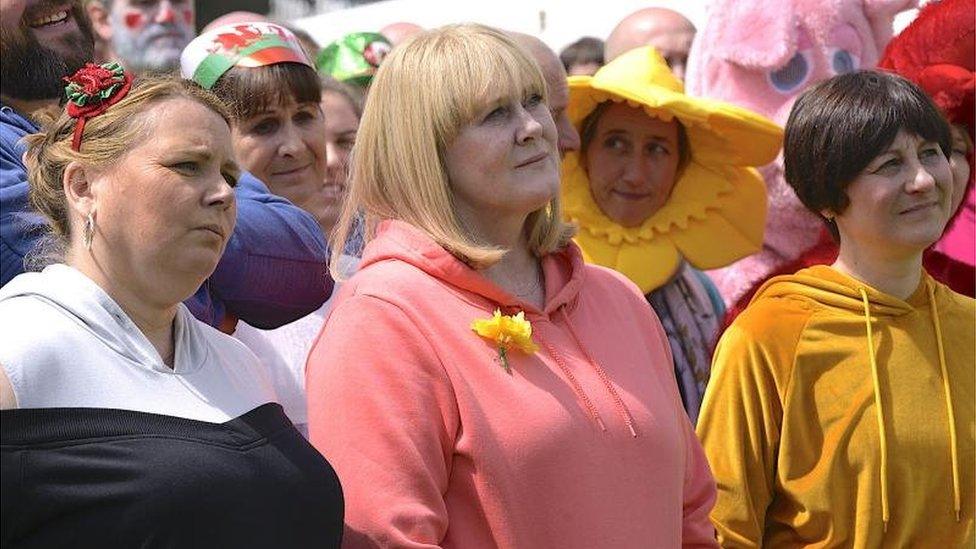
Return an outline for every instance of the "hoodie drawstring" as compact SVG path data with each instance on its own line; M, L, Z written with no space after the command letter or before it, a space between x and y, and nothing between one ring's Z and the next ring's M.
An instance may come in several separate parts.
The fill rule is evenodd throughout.
M586 347L578 336L563 307L556 310L561 314L562 318L575 342L583 354L591 368L594 370L612 399L619 414L627 426L632 436L637 438L638 434L632 414L610 381L607 373L593 358ZM593 403L567 365L561 354L548 342L542 338L540 334L536 334L539 341L556 363L560 370L569 382L577 396L589 414L599 426L602 431L608 431Z
M551 345L540 336L538 336L539 341L556 363L560 370L570 383L579 400L583 403L584 407L600 428L604 433L607 429L598 412L578 381L566 365L561 356Z
M565 311L564 307L557 309L562 317L577 345L582 351L587 361L597 374L606 389L611 396L615 404L616 410L628 427L632 436L636 438L638 434L635 427L635 422L630 411L610 381L606 371L592 357L587 348L577 334Z
M876 412L881 450L881 462L880 469L883 531L887 532L889 520L888 477L888 450L883 408L880 392L880 385L872 331L869 302L867 294L864 288L858 287L863 304L870 364L871 368Z
M932 284L927 284L929 300L937 341L937 346L944 389L944 394L949 424L950 448L952 472L954 507L956 521L960 522L961 506L960 475L959 470L956 427L947 366L945 357L941 324Z
M926 284L935 332L949 426L950 450L952 469L953 497L953 508L956 520L960 522L961 510L961 499L960 476L958 460L958 445L953 405L939 314L932 285ZM886 533L889 520L888 481L887 466L888 452L877 365L874 348L868 296L864 288L859 288L863 305L873 382L881 449L881 490L883 527Z

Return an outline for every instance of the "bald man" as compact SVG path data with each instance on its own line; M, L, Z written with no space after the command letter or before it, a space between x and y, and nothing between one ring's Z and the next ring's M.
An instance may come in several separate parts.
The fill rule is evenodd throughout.
M664 8L645 8L631 14L624 18L612 31L605 44L604 56L607 63L627 51L646 45L652 46L662 54L674 74L684 80L688 54L696 32L694 25L680 13Z
M395 47L409 38L425 30L418 25L408 22L396 22L388 25L379 30L379 34L382 34Z
M580 150L580 136L570 121L567 112L569 97L569 92L566 72L556 53L543 42L534 36L515 32L509 32L510 37L529 52L540 66L549 91L549 109L556 125L558 137L558 148L561 156L567 152Z

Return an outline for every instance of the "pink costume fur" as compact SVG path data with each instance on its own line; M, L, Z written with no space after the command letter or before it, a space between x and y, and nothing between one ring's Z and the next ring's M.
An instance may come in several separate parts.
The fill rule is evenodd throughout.
M749 108L784 126L796 97L809 86L838 74L875 66L892 34L892 25L895 14L918 5L916 0L711 0L707 23L694 39L688 62L686 93L725 101ZM709 272L727 304L732 304L755 283L762 280L779 266L794 259L817 242L822 225L819 219L804 208L783 178L781 154L774 162L760 169L766 182L769 203L764 241L762 250L727 267Z

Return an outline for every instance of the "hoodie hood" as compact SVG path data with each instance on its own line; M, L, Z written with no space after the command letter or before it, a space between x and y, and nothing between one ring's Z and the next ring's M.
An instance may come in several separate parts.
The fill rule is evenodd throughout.
M359 270L365 270L374 264L389 260L403 261L444 282L464 292L472 294L489 302L492 306L507 310L515 309L524 310L528 316L549 315L563 307L572 307L584 282L585 272L583 257L578 247L571 243L560 251L544 256L542 263L546 286L546 301L542 311L506 292L479 272L448 252L423 231L405 222L396 220L386 220L379 223L375 238L366 246Z
M173 374L188 374L198 369L206 361L209 346L198 330L194 330L194 320L183 303L178 305L174 328L174 339L176 343L173 369L167 366L155 348L120 306L97 284L79 271L64 264L54 264L39 272L21 274L0 289L0 300L27 298L40 300L55 308L63 315L71 318L114 352L138 364L161 372Z
M886 294L824 265L820 265L800 270L795 274L774 277L762 285L753 298L753 302L763 299L798 296L831 308L846 310L861 316L865 310L861 290L866 294L872 314L878 316L899 316L908 314L920 307L925 307L928 303L927 287L931 285L930 277L924 272L919 286L911 296L904 300Z

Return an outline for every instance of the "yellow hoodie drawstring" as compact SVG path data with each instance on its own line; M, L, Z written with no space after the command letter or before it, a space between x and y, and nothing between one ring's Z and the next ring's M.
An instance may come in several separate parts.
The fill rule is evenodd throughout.
M953 491L953 508L957 523L961 518L961 499L960 476L958 460L958 446L953 404L940 320L932 284L926 284L936 338L941 374L943 382L945 403L948 415ZM881 491L883 528L886 533L889 520L889 515L887 461L888 453L883 411L881 402L879 378L874 348L868 296L864 288L859 288L863 304L873 382L881 449Z
M944 392L949 424L950 448L952 472L954 507L956 521L960 522L961 501L960 478L958 459L957 438L954 412L947 366L945 358L941 325L933 288L931 284L927 284L928 296L936 334L939 359L944 388Z
M863 304L870 363L872 375L876 410L881 450L881 489L882 511L883 531L887 532L889 520L888 479L888 452L884 416L880 392L880 385L872 331L869 302L867 294L864 288L858 287Z

